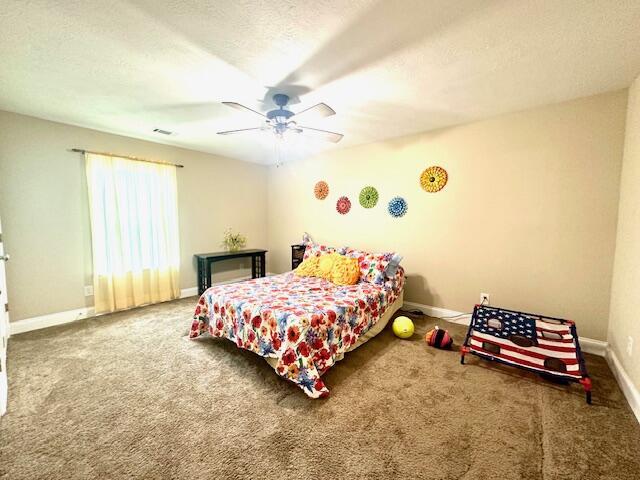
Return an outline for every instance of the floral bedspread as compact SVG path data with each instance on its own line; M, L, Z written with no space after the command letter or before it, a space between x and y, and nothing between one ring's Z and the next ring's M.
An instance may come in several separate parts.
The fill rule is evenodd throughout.
M380 319L389 305L396 301L404 285L404 270L399 266L396 276L379 286L364 281L352 286L337 286L327 280L311 277L300 277L290 272L283 274L232 284L211 287L202 294L196 308L189 338L196 338L207 332L214 337L223 337L235 342L237 346L254 352L264 357L273 357L277 359L276 373L295 383L311 398L325 397L330 393L320 376L333 365L338 358Z

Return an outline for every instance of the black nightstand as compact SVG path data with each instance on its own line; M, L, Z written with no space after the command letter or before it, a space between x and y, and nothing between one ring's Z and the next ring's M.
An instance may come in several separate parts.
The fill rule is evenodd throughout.
M296 244L291 246L292 269L296 269L303 260L303 257L306 246L303 244Z

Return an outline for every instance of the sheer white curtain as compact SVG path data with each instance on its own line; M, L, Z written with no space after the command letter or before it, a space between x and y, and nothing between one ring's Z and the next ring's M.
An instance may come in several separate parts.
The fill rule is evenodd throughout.
M126 309L136 306L179 298L179 245L176 167L132 160L119 157L85 153L92 235L94 290L95 309L97 313Z

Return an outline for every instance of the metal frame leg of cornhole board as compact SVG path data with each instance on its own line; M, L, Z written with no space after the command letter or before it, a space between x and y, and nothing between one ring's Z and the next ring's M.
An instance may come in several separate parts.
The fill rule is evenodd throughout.
M584 387L587 403L591 404L591 380L588 376L574 321L481 305L476 305L461 351L461 363L464 364L465 354L471 353L484 359L522 368L556 380L578 382Z

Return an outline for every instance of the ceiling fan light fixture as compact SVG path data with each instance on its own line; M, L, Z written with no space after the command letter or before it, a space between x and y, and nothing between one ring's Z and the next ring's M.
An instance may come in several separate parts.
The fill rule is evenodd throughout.
M283 108L272 110L266 113L267 118L273 120L280 122L285 122L291 117L295 115L294 113L290 111Z
M266 119L261 127L228 131L217 133L222 134L244 133L248 131L255 130L265 131L270 130L278 139L282 140L291 133L302 134L310 134L328 141L335 143L339 142L343 138L342 134L332 132L298 125L297 121L289 119L295 116L297 120L302 113L308 118L313 116L320 117L332 116L336 112L330 107L323 103L315 105L297 113L290 111L285 108L289 101L289 97L284 94L277 94L273 96L274 103L279 107L263 114L243 105L233 102L222 102L222 103L235 109L258 115Z

